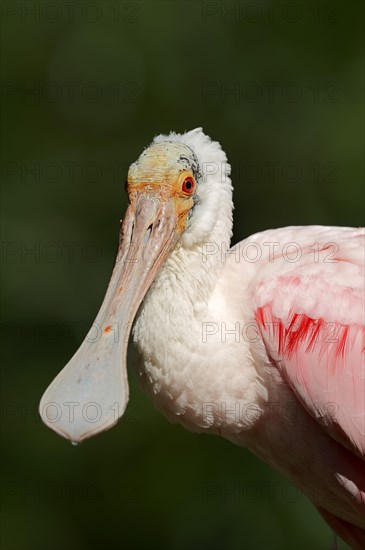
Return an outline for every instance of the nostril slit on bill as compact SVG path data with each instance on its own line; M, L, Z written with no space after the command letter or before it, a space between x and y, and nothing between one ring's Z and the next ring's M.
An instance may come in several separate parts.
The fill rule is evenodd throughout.
M150 224L150 225L147 229L144 239L144 243L147 243L148 242L152 231L153 225L154 224Z

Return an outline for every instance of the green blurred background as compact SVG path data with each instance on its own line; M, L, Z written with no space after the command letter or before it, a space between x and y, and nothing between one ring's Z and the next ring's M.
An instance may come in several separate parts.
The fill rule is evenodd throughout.
M127 415L114 429L75 448L42 426L35 409L43 390L79 346L100 305L111 271L118 238L119 221L126 207L124 184L127 167L158 132L181 131L200 126L226 150L233 169L235 209L234 241L261 229L293 224L363 225L363 62L363 2L351 1L286 2L114 1L3 1L1 5L2 35L2 222L3 313L2 320L2 547L6 550L157 548L174 549L329 549L332 534L310 503L277 474L245 450L214 437L193 435L167 422L140 391L130 368L131 400ZM133 365L133 349L128 364Z

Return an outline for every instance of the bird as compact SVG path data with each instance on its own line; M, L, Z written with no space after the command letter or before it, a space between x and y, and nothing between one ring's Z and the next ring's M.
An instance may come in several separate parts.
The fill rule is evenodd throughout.
M198 128L190 131L158 135L129 168L126 184L129 202L120 230L118 254L105 297L94 323L80 347L43 394L38 410L46 425L75 444L114 426L123 414L128 403L127 346L132 339L138 358L135 366L138 379L158 410L173 422L181 424L190 431L215 434L248 449L288 479L309 498L335 533L356 550L365 547L365 475L364 252L364 228L317 226L294 226L265 230L231 246L233 211L231 169L221 145Z

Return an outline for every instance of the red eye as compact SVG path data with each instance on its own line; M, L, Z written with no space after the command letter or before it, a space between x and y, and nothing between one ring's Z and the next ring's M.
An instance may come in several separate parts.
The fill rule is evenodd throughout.
M195 186L195 182L193 178L191 177L186 177L183 182L182 187L182 191L187 194L192 194L194 190Z

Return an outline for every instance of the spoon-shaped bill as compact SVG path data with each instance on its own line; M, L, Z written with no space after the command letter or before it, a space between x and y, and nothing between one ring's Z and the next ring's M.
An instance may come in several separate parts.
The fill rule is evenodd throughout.
M128 339L133 321L139 307L154 278L171 248L176 244L177 234L176 228L177 218L172 200L164 200L157 194L140 194L129 207L121 228L119 249L116 262L104 300L93 325L85 339L75 354L46 390L41 400L39 409L42 419L48 427L75 443L79 442L113 426L123 414L129 399L126 359Z

